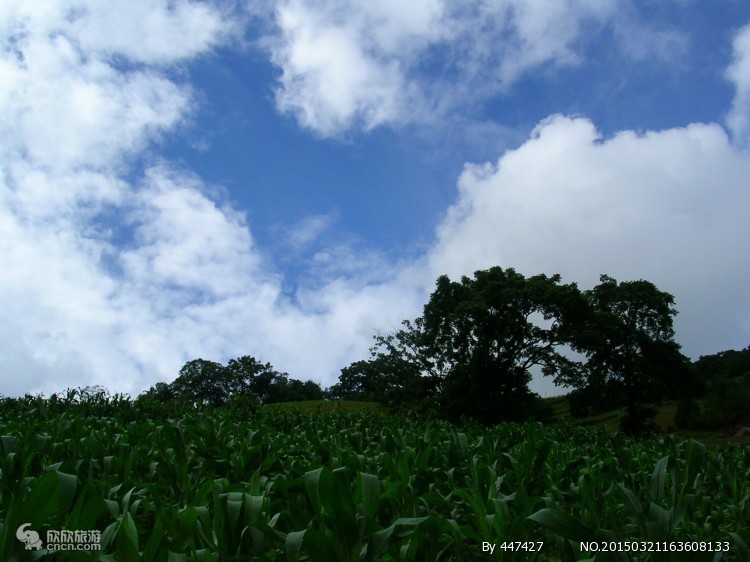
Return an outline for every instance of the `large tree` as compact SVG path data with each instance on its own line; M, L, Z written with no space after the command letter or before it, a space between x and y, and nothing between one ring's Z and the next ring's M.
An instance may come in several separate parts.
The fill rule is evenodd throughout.
M581 293L574 284L562 285L558 275L550 277L539 275L528 278L512 269L493 268L475 273L473 278L463 277L460 282L451 281L447 276L440 276L421 317L390 336L380 337L381 355L394 354L411 364L434 382L430 386L439 395L439 406L444 415L450 418L470 417L486 424L507 420L525 419L533 415L535 397L528 388L532 368L537 367L546 375L560 375L571 378L578 365L564 354L564 350L577 314L584 309Z
M575 348L587 357L584 380L562 376L558 379L578 387L615 387L620 394L627 408L627 416L624 421L624 428L630 432L638 432L645 428L648 413L646 405L666 397L677 396L680 386L691 384L689 362L679 351L679 345L674 342L673 318L676 314L674 298L671 294L660 290L652 283L644 280L618 282L611 277L602 274L599 285L585 292L589 314L587 321L581 325L577 331Z

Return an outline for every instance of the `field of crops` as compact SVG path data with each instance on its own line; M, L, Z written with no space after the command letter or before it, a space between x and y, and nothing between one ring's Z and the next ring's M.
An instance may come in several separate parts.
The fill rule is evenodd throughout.
M0 411L0 560L228 561L233 560L303 561L576 560L747 560L750 531L750 446L709 448L693 441L681 443L663 437L634 442L610 430L561 426L503 425L492 428L458 427L435 421L388 417L371 411L303 413L266 409L251 413L241 410L187 411L145 415L131 408L113 415L91 409L49 410L42 403L22 414ZM45 541L48 531L101 531L101 550L54 552L29 547L16 536L23 524ZM581 542L590 542L601 552L581 552ZM69 533L69 542L89 535Z

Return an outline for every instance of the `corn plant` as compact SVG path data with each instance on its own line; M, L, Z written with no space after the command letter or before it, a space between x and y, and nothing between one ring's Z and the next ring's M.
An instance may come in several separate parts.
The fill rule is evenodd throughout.
M633 440L606 429L507 424L486 428L469 425L458 427L440 421L390 417L373 412L307 412L280 409L194 408L141 409L122 397L72 395L52 400L39 397L0 401L0 560L142 561L146 562L237 561L331 562L525 560L616 560L626 562L674 560L747 560L750 531L750 446L706 447L695 441L680 442L669 438ZM43 537L46 530L101 531L100 550L52 552L26 549L15 533L25 524ZM728 552L585 552L581 545L590 541L700 541L730 545Z

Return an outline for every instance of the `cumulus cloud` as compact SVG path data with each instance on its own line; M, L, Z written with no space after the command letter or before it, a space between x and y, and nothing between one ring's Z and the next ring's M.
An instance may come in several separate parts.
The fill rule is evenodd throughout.
M343 2L324 0L313 4L299 0L286 0L279 3L275 16L277 34L268 42L273 62L282 70L275 98L279 109L295 116L300 124L324 136L337 136L352 128L368 130L381 125L399 126L405 123L430 120L457 105L505 90L530 70L546 65L559 66L576 64L581 60L577 49L584 29L603 25L612 18L619 1L567 0L563 2L530 2L522 0L503 2L445 2L441 0L420 0L406 4L395 2ZM440 77L436 77L435 68L440 69Z
M3 317L0 345L0 393L53 392L69 387L99 383L115 391L139 392L160 379L171 380L185 361L200 356L221 361L251 352L298 376L309 376L328 384L341 366L365 353L376 324L398 325L410 281L392 281L388 286L370 287L356 274L291 297L282 294L282 280L256 245L245 217L192 173L164 162L142 168L138 163L163 135L173 134L194 108L191 85L175 80L174 66L225 41L235 33L235 26L219 9L200 2L117 2L106 4L81 0L30 3L19 0L0 5L0 277L0 307ZM308 219L291 233L291 242L302 248L313 243L334 217L324 216ZM316 254L317 268L333 270L321 251ZM346 246L326 250L341 255Z
M458 182L459 197L438 229L438 242L429 257L431 272L456 276L498 264L515 268L525 274L556 273L589 289L603 272L621 280L644 278L676 296L678 308L678 337L689 354L713 353L728 346L745 346L750 338L750 301L743 281L750 273L746 249L750 244L745 211L750 205L746 179L750 173L750 158L731 145L724 130L717 124L693 124L686 127L638 134L628 130L604 139L588 119L554 116L540 124L527 142L503 155L494 163L467 165Z
M363 41L362 33L368 24L367 11L359 10L358 17L349 25L339 25L336 20L336 14L342 11L341 6L330 6L328 10L309 6L302 2L291 2L279 7L276 20L283 36L276 43L272 55L274 62L282 69L281 86L277 92L277 105L283 111L293 113L302 125L326 135L332 135L348 128L352 121L359 121L364 129L370 129L384 123L392 123L401 117L401 112L409 93L396 53L373 53Z
M159 380L171 380L185 361L198 357L223 361L249 352L296 376L332 384L340 368L366 355L374 331L396 328L402 319L417 316L437 274L462 275L497 263L527 273L558 272L588 288L604 272L625 280L645 276L676 295L681 310L679 332L688 352L713 352L730 345L746 345L748 333L747 262L740 249L750 245L742 211L748 208L748 157L730 143L721 127L709 124L641 134L626 131L603 139L589 120L556 116L540 124L528 140L493 163L467 166L458 182L458 198L437 230L434 247L414 263L397 263L342 243L325 246L317 243L331 216L312 217L291 230L289 242L303 251L313 250L310 271L316 277L289 296L272 260L257 245L246 217L189 171L151 157L144 168L137 157L153 149L161 137L175 133L194 107L191 87L175 78L174 66L210 50L235 34L235 24L219 9L203 2L110 2L106 9L93 0L8 0L0 4L0 330L0 393L55 392L70 386L102 384L116 391L138 392ZM356 123L365 128L402 123L437 104L434 92L420 77L433 49L451 50L449 74L470 89L485 76L496 91L538 65L576 64L581 25L606 21L614 3L570 0L551 16L539 2L461 5L429 0L410 3L407 10L393 2L318 3L314 14L296 0L287 0L275 11L280 33L270 49L283 73L276 103L319 134L336 134ZM738 54L729 73L743 96L744 55ZM735 44L736 53L745 53L740 34ZM491 38L505 37L495 52ZM729 122L743 106L737 100Z
M735 88L735 97L733 101L731 110L727 117L727 122L738 143L746 145L750 139L750 24L740 30L735 37L733 44L733 60L726 72L726 76L733 84Z
M193 1L175 2L168 0L137 0L102 3L94 0L40 0L33 2L10 0L0 8L0 24L6 41L16 45L16 53L25 55L27 47L45 37L53 39L60 37L74 40L81 52L97 58L117 56L132 63L171 64L209 50L237 30L226 15L215 6Z
M237 234L238 218L231 213L219 212L228 225L220 224L215 207L188 177L166 178L164 172L150 171L142 182L131 182L128 163L183 120L192 107L190 88L171 79L162 68L210 48L234 29L221 13L198 2L117 2L106 4L85 0L25 2L7 1L0 6L0 242L0 305L5 333L0 344L0 365L3 371L2 392L15 393L27 390L59 390L65 385L104 383L126 391L143 384L136 378L149 366L161 367L160 355L172 367L185 348L165 349L175 323L165 325L164 316L185 303L168 291L188 288L219 295L232 290L226 278L196 288L192 273L207 265L206 250L185 232L194 224L223 231L207 238L234 260L238 245L243 245L250 258L236 261L238 269L254 267L248 231ZM180 241L168 237L166 229L182 229ZM170 285L170 290L157 295L153 287ZM121 252L131 237L137 247Z

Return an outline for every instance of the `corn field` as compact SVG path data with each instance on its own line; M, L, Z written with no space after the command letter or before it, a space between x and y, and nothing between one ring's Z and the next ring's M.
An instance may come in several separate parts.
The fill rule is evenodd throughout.
M47 401L37 398L18 411L0 411L0 560L145 561L335 561L612 560L623 561L666 560L749 560L747 541L750 534L750 446L708 448L695 441L680 442L666 437L634 441L610 430L538 425L454 426L438 421L385 416L372 412L311 413L232 409L140 412L128 402L121 408L70 407L60 411L49 409ZM30 548L17 537L22 525L45 538L47 530L101 531L96 550L53 552L45 548Z

